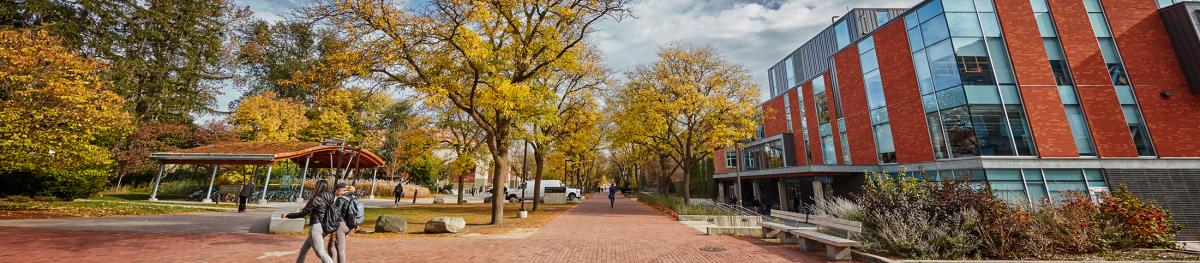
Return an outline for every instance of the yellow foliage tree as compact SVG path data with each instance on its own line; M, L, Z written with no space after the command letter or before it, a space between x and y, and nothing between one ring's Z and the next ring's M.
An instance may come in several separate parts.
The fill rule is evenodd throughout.
M98 75L106 69L103 64L77 55L61 46L58 40L44 32L25 30L0 30L0 150L0 173L11 171L42 171L48 169L71 171L108 168L112 161L108 147L129 132L132 116L121 108L125 100L111 90L113 85Z
M234 131L244 139L250 141L271 141L275 142L290 141L296 141L300 139L302 129L307 126L308 121L304 114L305 106L290 100L277 98L273 92L267 92L244 99L228 120L233 126Z
M641 65L628 74L629 82L622 87L614 103L618 104L620 112L614 115L621 136L629 136L627 140L640 142L667 155L684 170L682 193L685 201L690 199L690 176L685 175L696 165L716 149L729 146L737 140L749 138L756 128L754 117L757 113L758 88L751 83L751 78L742 66L725 61L715 49L707 47L691 47L674 45L660 50L657 55L660 60L650 65Z
M310 9L319 17L328 18L348 35L359 36L357 48L368 55L362 56L376 59L371 70L385 80L401 86L413 88L425 95L430 104L449 103L468 115L474 124L485 132L485 142L492 159L492 185L495 192L504 189L502 180L509 172L509 148L517 125L546 112L544 102L554 95L546 87L532 84L531 80L548 73L553 68L571 68L576 66L585 37L597 22L608 18L628 15L624 0L431 0L420 10L404 10L399 3L375 0L331 0L326 4ZM493 198L491 224L499 224L503 219L503 207L499 198Z

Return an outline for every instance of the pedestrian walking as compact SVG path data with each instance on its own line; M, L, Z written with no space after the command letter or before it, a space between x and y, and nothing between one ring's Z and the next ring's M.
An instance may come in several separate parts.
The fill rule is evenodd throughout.
M610 200L610 208L615 208L615 203L616 193L619 191L615 185L610 185L609 190L608 197Z
M333 261L323 245L324 241L325 231L322 222L332 200L332 193L329 192L328 181L324 180L318 180L315 185L314 195L299 212L284 214L282 218L301 218L308 216L310 229L308 237L301 248L296 263L304 262L309 249L313 249L322 263L332 263Z
M327 214L333 218L326 218L327 222L339 221L336 231L332 234L332 238L326 246L331 258L335 259L338 263L343 263L347 262L347 250L346 246L348 241L347 236L356 231L361 223L361 213L364 211L359 211L360 206L354 194L356 189L352 186L347 186L344 184L338 184L335 188L334 194L335 198L330 208L331 213Z
M253 189L255 189L253 182L247 182L249 183L244 185L239 193L239 197L238 212L241 213L245 212L248 199L253 196Z
M397 205L401 200L404 196L404 190L403 183L402 181L398 181L394 189L394 204Z

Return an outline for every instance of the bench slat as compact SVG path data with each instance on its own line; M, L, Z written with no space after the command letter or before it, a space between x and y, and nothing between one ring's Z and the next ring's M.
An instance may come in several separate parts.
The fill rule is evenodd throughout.
M860 242L813 231L809 230L790 230L789 233L806 238L818 241L819 242L836 246L847 247L857 247L862 246Z

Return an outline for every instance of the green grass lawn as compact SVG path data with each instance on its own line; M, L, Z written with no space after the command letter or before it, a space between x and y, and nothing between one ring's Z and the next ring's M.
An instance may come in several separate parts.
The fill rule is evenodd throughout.
M399 216L407 220L407 234L382 233L369 235L370 236L391 237L413 235L428 236L430 235L420 235L426 222L435 217L442 216L463 217L467 224L463 234L498 234L507 233L516 229L536 229L549 222L574 205L541 205L538 212L530 212L528 218L522 219L517 217L518 204L506 204L505 217L501 225L489 225L491 217L490 210L490 204L439 204L437 205L414 205L395 208L367 208L364 225L360 229L366 231L373 231L376 219L381 215Z
M156 203L156 202L148 201L149 197L149 193L126 193L124 194L101 194L87 199L96 200L112 201L133 202L138 202L152 204ZM219 204L195 202L180 203L170 202L158 202L160 204L186 205L195 206L225 208L237 208L237 203L227 202L223 202ZM186 195L178 194L159 194L158 198L161 200L177 200L181 201L186 199ZM258 208L258 206L248 204L248 208Z
M113 202L78 201L26 202L22 203L7 201L0 201L0 219L23 219L69 217L93 217L135 215L159 215L214 211L219 210L211 209L195 208L146 204L117 203Z

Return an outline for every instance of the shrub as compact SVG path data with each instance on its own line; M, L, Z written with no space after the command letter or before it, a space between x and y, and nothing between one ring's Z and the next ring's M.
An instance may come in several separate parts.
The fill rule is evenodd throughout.
M23 203L27 203L31 201L32 201L32 199L26 196L20 195L9 195L11 196L7 196L7 198L10 202Z
M1090 253L1099 251L1101 247L1100 241L1101 237L1101 225L1098 206L1094 203L1088 194L1080 192L1069 192L1064 195L1064 199L1059 204L1043 201L1038 212L1044 236L1050 237L1052 251L1057 254Z
M9 181L5 184L0 186L0 191L6 194L42 196L52 196L64 199L71 199L88 197L102 191L110 175L107 171L91 169L93 170L71 171L54 170L40 171L22 171L12 172L2 175Z
M36 196L38 197L34 197L35 202L36 201L43 202L48 202L59 201L59 199L55 197L49 196Z
M1177 245L1173 241L1175 237L1183 227L1174 223L1173 216L1166 210L1153 203L1142 202L1122 185L1110 194L1103 197L1102 202L1099 206L1099 216L1105 228L1102 240L1104 248L1115 250L1130 248L1173 248Z
M981 195L973 193L968 184L956 181L936 183L904 176L894 177L884 173L870 172L862 194L857 197L858 203L862 208L862 220L864 227L860 237L866 250L879 253L914 259L951 259L972 257L977 255L978 239L974 235L974 228L980 219L977 205L970 204L986 203L978 200ZM945 200L941 198L953 198L957 200Z
M862 209L859 205L848 199L843 197L832 197L828 198L814 200L814 204L810 206L813 214L830 216L843 219L855 221L863 221L865 216Z
M664 195L656 195L641 193L637 200L652 205L668 209L682 215L733 215L725 210L706 205L697 205L685 204L682 199L677 197Z

